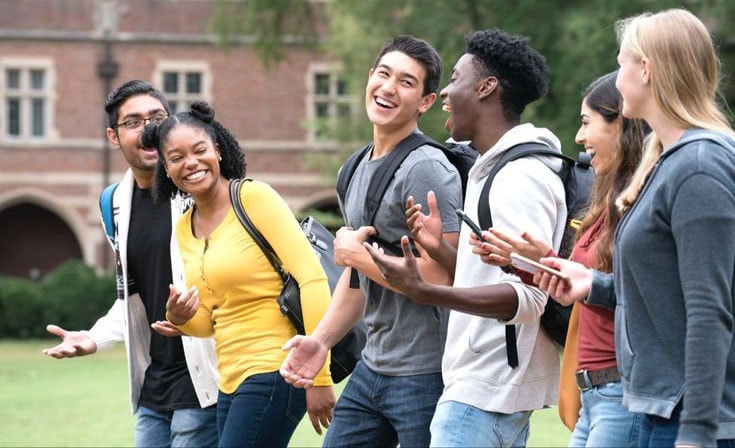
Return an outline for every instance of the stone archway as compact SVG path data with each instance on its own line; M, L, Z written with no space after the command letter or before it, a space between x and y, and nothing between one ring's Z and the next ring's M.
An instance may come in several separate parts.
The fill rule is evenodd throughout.
M41 206L26 202L20 202L0 210L0 248L4 256L0 258L0 274L5 275L34 278L39 278L45 275L61 263L69 259L83 259L82 249L73 231L66 222L53 212Z

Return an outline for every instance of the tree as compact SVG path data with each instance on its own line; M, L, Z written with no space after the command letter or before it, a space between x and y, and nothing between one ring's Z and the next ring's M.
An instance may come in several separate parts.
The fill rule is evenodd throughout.
M374 0L334 0L325 3L302 0L227 0L230 22L239 25L224 29L215 17L214 29L224 35L233 30L255 34L264 61L274 62L282 55L284 43L300 42L329 53L343 62L350 90L358 97L358 113L353 122L344 124L339 138L345 149L354 150L359 144L370 140L370 130L361 101L368 70L376 53L383 43L396 34L411 34L429 41L435 46L444 59L446 81L453 65L464 50L464 35L470 31L495 27L530 37L532 45L546 56L551 72L551 81L548 97L529 106L521 119L552 129L561 138L565 153L574 154L580 149L573 141L579 122L580 93L595 78L616 68L617 47L614 24L619 19L646 11L685 6L703 18L728 54L722 60L732 62L735 51L735 39L727 27L735 16L735 2L724 0L657 1L643 0L517 0L513 2L502 0L405 0L399 2ZM446 116L435 106L420 121L423 130L439 140L447 135L442 125ZM727 77L734 67L725 65L722 73ZM735 92L729 91L731 102Z

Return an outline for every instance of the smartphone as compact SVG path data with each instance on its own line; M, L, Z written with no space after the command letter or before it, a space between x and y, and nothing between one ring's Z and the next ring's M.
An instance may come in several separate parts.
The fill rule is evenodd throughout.
M456 213L459 218L466 223L477 237L483 242L487 242L482 235L482 231L478 225L470 218L464 213L462 209L456 209Z
M522 256L516 253L511 253L510 257L512 265L521 270L534 274L540 271L548 273L557 277L566 282L570 282L569 276L566 274L557 270L528 258Z

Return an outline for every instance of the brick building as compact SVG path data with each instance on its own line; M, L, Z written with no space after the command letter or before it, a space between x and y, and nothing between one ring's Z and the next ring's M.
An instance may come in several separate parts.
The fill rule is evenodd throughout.
M215 2L203 0L0 0L0 191L0 274L40 277L67 258L80 258L101 271L112 263L99 223L98 197L103 185L120 179L126 167L123 157L106 145L103 103L108 91L127 79L147 79L164 92L178 110L197 98L213 103L219 119L232 130L245 149L249 175L270 183L284 197L295 212L311 208L331 208L337 204L333 186L321 173L304 165L305 154L335 150L334 145L324 141L307 124L350 112L351 101L337 75L338 66L321 55L300 46L289 46L283 62L266 70L248 43L222 48L208 26Z

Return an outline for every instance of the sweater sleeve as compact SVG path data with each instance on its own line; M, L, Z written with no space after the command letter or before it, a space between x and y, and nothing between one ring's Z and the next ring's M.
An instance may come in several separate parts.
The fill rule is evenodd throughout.
M564 203L564 190L560 178L539 160L531 158L527 158L508 163L496 176L490 189L489 202L493 219L493 227L512 234L520 234L525 231L545 241L552 241L558 247L566 216L566 209ZM502 281L511 285L516 291L518 298L518 308L516 314L508 323L513 324L519 323L524 324L538 322L543 312L548 297L546 293L534 286L522 282L518 277L505 274Z
M680 279L686 313L685 363L684 370L686 388L676 443L706 446L714 445L718 424L720 404L723 393L728 356L733 334L733 309L732 298L735 257L735 195L731 181L726 181L727 185L710 175L696 174L682 182L675 196L671 213L672 232L676 245Z
M594 270L592 270L592 284L588 296L585 300L585 304L601 306L614 310L617 303L614 286L613 273L605 273Z
M295 278L300 288L302 309L306 334L311 334L326 311L331 298L327 277L307 239L287 204L275 190L262 182L253 181L244 184L241 198L251 220L271 246L287 271ZM329 357L323 368L315 379L315 386L332 385L329 369Z
M98 352L112 348L116 343L124 340L123 332L124 328L123 322L125 318L125 304L123 300L117 299L108 311L106 315L99 318L94 325L88 332L88 335L96 342Z
M200 302L199 307L193 318L181 325L177 326L181 331L191 336L204 338L212 336L214 333L214 324L210 310ZM165 316L168 320L168 311Z

